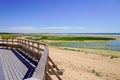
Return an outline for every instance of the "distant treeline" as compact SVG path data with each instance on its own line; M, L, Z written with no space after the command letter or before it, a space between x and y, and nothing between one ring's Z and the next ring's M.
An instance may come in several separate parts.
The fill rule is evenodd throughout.
M18 33L4 33L0 32L0 34L20 34Z

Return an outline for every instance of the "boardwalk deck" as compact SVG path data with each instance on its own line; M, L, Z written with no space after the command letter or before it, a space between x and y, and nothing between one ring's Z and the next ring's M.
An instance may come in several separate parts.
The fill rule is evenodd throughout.
M36 80L53 80L51 76L53 74L55 75L58 80L62 80L59 75L62 75L62 71L58 68L49 56L49 51L48 46L47 44L33 41L24 39L0 39L0 80Z
M4 75L1 75L1 79L0 80L22 80L28 70L28 68L17 58L11 50L1 49L0 50L0 60L2 65L1 68L0 66L1 72L3 68Z
M5 80L5 79L3 71L1 58L0 59L0 80ZM0 56L1 56L1 55L0 54Z

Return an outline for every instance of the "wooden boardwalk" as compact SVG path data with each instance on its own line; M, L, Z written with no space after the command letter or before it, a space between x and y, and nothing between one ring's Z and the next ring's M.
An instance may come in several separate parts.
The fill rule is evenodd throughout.
M24 39L0 39L0 80L25 80L23 79L30 80L53 80L53 77L50 75L54 75L58 80L62 80L60 76L58 76L63 74L63 73L52 60L49 56L49 51L48 46L47 44L33 41Z
M3 67L0 67L1 68L3 69L4 75L2 75L0 80L22 80L28 70L28 68L17 58L11 50L1 49L0 50L0 59L2 66Z

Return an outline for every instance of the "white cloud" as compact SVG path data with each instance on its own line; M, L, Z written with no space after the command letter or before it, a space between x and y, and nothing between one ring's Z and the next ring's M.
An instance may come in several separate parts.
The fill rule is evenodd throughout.
M35 30L36 28L35 27L27 26L24 26L20 27L11 27L8 29L15 30Z
M82 31L84 30L82 29L86 29L84 27L80 27L66 26L53 26L51 27L44 27L40 28L41 30L41 32L45 32L56 33L78 33Z
M12 27L4 28L3 31L10 32L34 32L38 29L37 28L30 26L19 26L17 27Z
M45 27L39 26L41 27L26 26L20 26L16 27L8 27L0 30L7 32L25 32L23 33L30 32L54 32L52 33L56 32L54 33L59 32L57 33L61 32L65 33L66 32L70 32L68 31L74 32L79 31L85 29L84 27L80 27L66 26L57 26Z
M59 27L55 26L51 26L53 27L44 27L40 29L52 29L61 30L65 30L74 29L74 30L76 29L79 30L77 29L81 30L85 28L83 27L77 27L65 26L57 26Z

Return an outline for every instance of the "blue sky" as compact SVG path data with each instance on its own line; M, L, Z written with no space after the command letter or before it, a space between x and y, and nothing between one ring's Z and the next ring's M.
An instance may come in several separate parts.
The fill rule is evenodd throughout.
M0 32L40 32L61 33L120 33L120 0L0 0Z

